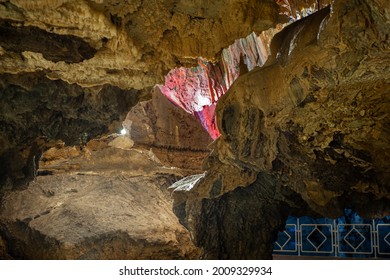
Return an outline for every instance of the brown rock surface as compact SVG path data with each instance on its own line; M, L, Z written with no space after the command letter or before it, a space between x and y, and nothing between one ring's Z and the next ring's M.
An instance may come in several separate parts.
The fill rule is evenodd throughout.
M37 137L45 137L47 142L60 139L70 146L82 140L86 132L88 140L108 132L112 133L120 127L117 121L139 100L141 93L148 93L152 86L163 81L163 75L176 66L196 64L199 56L214 60L222 49L238 38L246 36L254 30L259 32L273 25L279 18L279 7L272 1L235 0L228 3L221 1L167 1L163 0L141 1L76 1L72 0L48 1L11 0L0 2L0 96L2 100L0 114L0 185L23 184L32 178L30 172L34 159L51 144L33 144ZM172 159L166 150L161 150L161 157L176 166L187 163L176 156ZM192 157L199 163L204 156L196 152Z
M121 127L120 120L124 118L130 108L138 102L142 93L134 90L123 90L117 87L109 85L90 88L84 88L75 84L69 84L61 80L49 80L43 71L33 73L5 74L0 75L0 157L0 185L5 185L7 181L14 185L23 184L32 178L32 168L37 162L42 152L49 147L55 145L56 139L60 139L68 145L73 145L85 142L101 134L119 131Z
M157 87L152 90L152 96L151 100L140 102L131 109L123 123L123 127L127 129L130 137L135 143L150 146L162 147L200 151L207 151L207 146L211 143L212 139L199 122L195 119L193 115L187 113L182 109L173 105L166 97L162 95Z
M13 0L0 2L0 18L3 19L0 29L7 29L7 33L0 33L0 68L0 73L32 72L45 69L47 77L87 86L110 84L123 88L141 89L162 82L164 73L176 66L184 64L195 64L199 56L213 60L222 49L232 43L237 38L244 37L253 31L260 32L272 26L279 18L279 8L275 2L270 0L198 1L189 0L171 1L159 0L137 1L119 1L115 0L87 1L64 0L58 1L44 0L37 2L26 0ZM16 51L14 37L18 32L27 35L23 38L30 44L19 45ZM54 38L58 38L63 46L68 45L67 49L47 48L47 41L56 46ZM48 40L35 40L42 34L47 34ZM83 46L77 52L73 51L77 45ZM68 58L59 60L60 56Z
M108 139L100 141L100 146L98 150L96 140L85 147L83 151L74 147L52 148L43 154L39 174L48 176L38 176L25 190L5 192L0 212L0 230L5 242L0 243L1 258L44 259L191 259L199 258L200 252L192 243L188 232L179 223L171 208L170 196L166 189L180 175L180 171L163 167L152 159L147 150L125 150L107 146Z
M167 98L163 96L157 87L152 90L152 96L151 100L140 102L131 109L123 123L124 127L132 140L136 145L149 148L156 155L159 160L167 166L177 167L183 169L187 169L190 174L201 172L202 162L209 152L208 146L212 140L210 136L201 125L192 115L187 113L182 109L173 105Z
M234 222L239 217L244 217L241 227L256 226L263 219L257 210L245 208L248 200L236 207L236 198L250 186L262 185L263 189L256 200L260 208L271 202L274 212L283 212L286 208L282 205L298 195L306 202L300 201L301 211L308 213L312 211L326 217L338 217L345 208L355 209L361 215L367 217L382 217L390 214L389 155L390 134L389 127L390 98L389 91L390 81L389 8L380 1L335 1L332 11L325 9L291 25L274 38L272 45L273 55L264 67L256 69L240 77L220 100L217 107L218 126L222 135L214 144L214 149L206 164L207 174L189 190L178 189L176 195L176 213L193 233L197 244L204 247L207 254L212 258L270 258L270 247L265 246L262 250L255 246L236 247L237 242L269 243L277 237L272 231L277 229L280 224L279 217L270 219L265 235L248 235L245 230L227 230L227 221ZM207 219L217 219L221 224L208 233L215 237L200 234L207 226ZM270 196L266 193L278 192L280 187L285 193L280 197ZM238 211L232 211L236 208L244 207Z
M193 119L154 92L151 100L139 103L155 84L163 81L163 75L176 66L193 66L199 56L212 61L219 57L220 51L236 39L286 21L276 3L284 5L283 13L291 18L304 16L311 6L319 7L330 1L256 0L212 1L127 1L105 0L81 1L62 0L50 1L9 0L0 2L0 196L2 200L0 216L0 251L3 257L30 258L197 258L200 252L189 242L189 235L170 211L170 200L166 187L184 175L199 173L204 175L187 178L173 186L174 210L183 225L189 229L196 245L204 248L206 258L270 258L273 240L288 214L336 217L347 207L366 217L382 217L390 214L389 90L390 86L390 8L386 0L334 0L331 7L289 25L272 40L270 58L265 65L241 76L220 100L217 107L217 119L221 137L211 144L211 153L200 171L200 163L208 152L209 137ZM132 138L107 136L104 141L93 138L120 130L120 123L133 106L124 123Z

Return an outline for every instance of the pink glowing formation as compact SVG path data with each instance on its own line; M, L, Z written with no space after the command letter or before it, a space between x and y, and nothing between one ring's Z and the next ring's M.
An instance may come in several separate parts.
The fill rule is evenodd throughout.
M243 39L238 39L230 46L222 51L222 55L219 63L215 64L210 63L200 58L197 67L189 68L182 67L171 70L165 78L165 85L159 85L160 91L173 103L196 117L207 131L213 139L219 138L220 133L216 124L216 119L215 110L218 99L225 94L232 84L239 76L242 62L246 65L247 70L251 70L257 66L262 66L268 58L269 52L270 33L263 32L258 36L254 33Z

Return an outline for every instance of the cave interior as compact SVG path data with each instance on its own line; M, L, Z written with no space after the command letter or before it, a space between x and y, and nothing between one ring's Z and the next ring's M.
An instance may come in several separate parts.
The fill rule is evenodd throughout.
M390 6L387 0L137 0L131 1L109 0L0 0L0 259L260 259L307 258L390 258Z

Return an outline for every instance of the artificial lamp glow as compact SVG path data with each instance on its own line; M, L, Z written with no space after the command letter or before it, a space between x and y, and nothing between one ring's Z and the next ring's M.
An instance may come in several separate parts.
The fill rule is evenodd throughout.
M126 135L127 133L127 129L123 128L122 128L120 132L121 135Z

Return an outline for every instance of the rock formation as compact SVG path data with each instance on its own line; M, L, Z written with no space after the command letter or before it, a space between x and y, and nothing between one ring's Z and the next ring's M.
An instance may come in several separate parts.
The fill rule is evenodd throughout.
M273 1L234 0L227 4L223 1L169 1L161 0L124 2L107 0L85 1L64 0L58 1L44 1L14 0L0 2L0 73L2 105L0 123L0 162L4 163L0 171L0 185L25 184L31 177L28 170L34 156L38 157L41 152L52 145L49 140L61 139L69 145L79 142L85 132L89 139L101 134L117 132L121 129L120 121L133 105L148 94L150 88L163 81L165 73L177 66L196 64L199 56L211 61L217 60L221 49L253 31L261 32L280 20L279 6ZM34 143L36 137L46 137L45 143ZM46 108L54 106L50 103L57 103L56 108ZM61 97L54 97L59 90ZM69 104L72 108L65 108Z
M81 141L88 141L97 136L113 130L118 130L121 126L119 120L124 118L131 107L137 103L141 94L134 90L123 90L115 86L108 85L89 88L84 88L76 84L69 84L61 80L51 80L46 77L44 72L40 71L32 73L4 74L0 76L1 115L0 148L0 184L22 185L33 177L33 161L37 162L42 152L50 146L55 145L56 139L60 139L68 145L80 144Z
M263 66L269 55L269 48L270 38L279 30L273 28L261 33L258 37L254 32L245 38L236 40L232 45L222 51L220 62L216 64L205 62L200 58L197 67L188 68L182 67L171 70L165 78L165 84L158 86L162 93L177 106L194 115L208 132L213 139L219 138L220 134L216 123L215 112L215 108L220 97L224 95L239 75L250 70L257 66Z
M130 137L134 142L136 146L147 147L156 155L159 160L167 166L179 167L182 171L187 170L189 175L201 171L202 162L209 152L207 146L213 141L207 132L195 118L170 102L166 97L162 95L157 87L153 90L151 100L140 102L130 110L125 119L123 125Z
M270 216L266 209L281 214L289 208L288 212L307 211L329 217L338 217L345 208L351 208L368 217L382 217L390 214L389 175L389 92L390 78L388 65L390 61L388 9L382 9L380 1L336 1L332 7L332 13L329 7L290 25L274 37L271 46L272 54L264 67L258 68L238 78L227 93L218 102L216 113L221 135L213 145L214 149L206 161L206 175L189 189L179 188L176 192L176 212L186 226L195 233L195 244L204 247L211 258L271 258L272 242L276 237L274 231L283 225L283 219L279 215ZM203 234L205 228L210 227L209 220L213 220L217 224L208 235ZM233 230L229 230L227 223L238 221ZM260 234L249 233L252 225ZM245 208L240 208L238 201L241 197ZM245 206L253 204L252 209L247 211ZM269 244L261 249L261 244ZM250 247L246 242L252 242Z
M71 0L45 0L34 2L27 0L0 1L2 23L0 60L1 64L0 71L8 73L23 72L32 72L38 70L46 70L47 77L87 86L110 84L125 88L143 89L161 82L165 73L176 66L194 64L199 56L209 60L214 60L220 50L232 43L235 39L244 37L253 31L260 32L272 26L280 18L278 6L274 1L267 0L261 1L246 0L222 1L173 1L157 0L124 2L116 0L75 1ZM23 35L24 42L21 47L21 37L16 34ZM52 44L49 48L47 41Z
M6 240L7 253L14 258L31 259L195 259L200 256L201 251L192 244L189 234L180 224L171 210L171 202L167 187L183 175L176 169L166 168L156 161L152 153L145 150L134 149L130 146L120 145L118 139L130 139L125 136L112 136L110 137L91 141L81 150L77 147L53 147L44 153L39 164L38 177L24 190L5 194L0 214L0 229Z
M346 207L365 217L382 217L390 214L389 156L390 8L386 0L297 0L171 1L63 0L49 1L8 0L0 2L0 258L86 259L159 258L255 259L272 257L272 244L289 214L334 217L341 215ZM123 127L124 135L117 134Z

